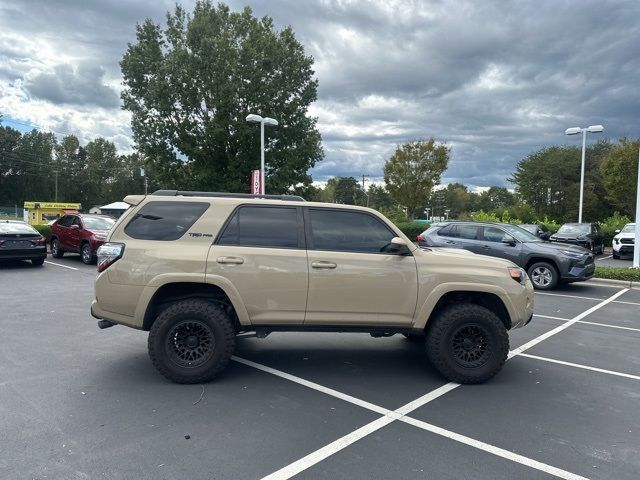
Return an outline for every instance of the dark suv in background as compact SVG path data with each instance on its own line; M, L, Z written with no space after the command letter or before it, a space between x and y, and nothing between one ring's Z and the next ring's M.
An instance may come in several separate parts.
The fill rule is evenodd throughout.
M588 249L596 255L604 253L604 237L599 231L596 223L564 223L555 234L551 235L550 240L552 242L566 243L578 245Z
M84 264L89 264L95 262L97 249L103 244L111 227L115 224L115 219L109 216L99 215L77 214L73 215L69 214L62 217L54 222L51 228L51 253L54 258L61 258L65 252L70 252L79 253Z
M579 246L546 242L533 234L515 225L502 223L462 222L445 222L432 226L419 236L418 242L421 247L439 247L460 248L479 254L503 258L507 259L526 270L535 288L543 290L553 289L561 282L573 282L587 280L593 276L595 269L593 253Z

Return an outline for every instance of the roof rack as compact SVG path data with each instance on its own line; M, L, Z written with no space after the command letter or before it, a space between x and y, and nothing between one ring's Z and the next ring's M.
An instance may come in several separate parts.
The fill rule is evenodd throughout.
M200 197L215 197L238 198L267 199L293 201L306 201L303 197L292 195L271 195L249 194L238 193L220 192L185 191L173 190L159 190L152 193L153 196L177 196Z

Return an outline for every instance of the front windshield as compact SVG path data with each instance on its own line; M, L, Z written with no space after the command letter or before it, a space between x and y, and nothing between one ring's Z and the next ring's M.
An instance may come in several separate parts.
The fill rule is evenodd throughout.
M511 235L517 240L521 242L541 242L542 240L535 235L524 229L518 226L512 225L504 225L503 227L505 231L506 231Z
M535 225L523 224L525 225L519 225L519 227L533 234L535 234L537 230L537 226Z
M114 219L103 217L83 217L82 221L83 221L85 228L92 230L110 230L113 225L114 225L115 221Z
M589 233L590 231L590 225L574 225L566 224L562 226L561 226L557 233L565 233L569 234L580 233Z
M621 233L631 233L635 231L635 224L628 224L624 226L624 227L621 231Z

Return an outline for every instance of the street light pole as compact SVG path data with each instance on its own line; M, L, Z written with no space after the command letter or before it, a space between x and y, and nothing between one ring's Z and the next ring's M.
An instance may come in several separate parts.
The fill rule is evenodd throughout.
M274 126L278 126L278 122L275 119L254 114L250 114L246 117L246 121L260 123L260 135L261 157L261 165L260 169L261 173L260 180L260 190L261 195L265 195L265 160L264 137L264 125Z
M640 268L640 246L639 242L640 238L640 150L639 148L638 165L637 195L636 201L635 222L634 254L633 257L633 268Z
M592 133L598 133L604 131L603 125L593 125L585 128L575 127L566 129L565 134L568 135L574 135L580 133L583 135L582 142L581 169L580 189L579 214L578 223L582 223L583 201L584 179L586 148L586 136L587 132Z

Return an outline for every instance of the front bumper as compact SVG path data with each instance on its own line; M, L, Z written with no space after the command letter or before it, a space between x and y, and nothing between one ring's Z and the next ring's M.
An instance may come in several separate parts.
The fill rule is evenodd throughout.
M595 263L591 263L584 265L575 265L570 268L566 273L561 276L561 279L566 282L571 282L584 281L592 278L595 272Z

